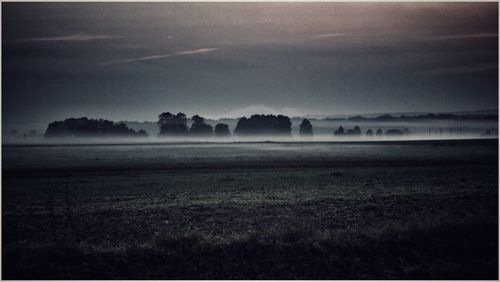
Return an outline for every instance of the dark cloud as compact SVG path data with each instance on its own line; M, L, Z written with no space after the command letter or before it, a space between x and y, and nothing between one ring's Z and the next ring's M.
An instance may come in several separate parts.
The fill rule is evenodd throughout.
M498 3L460 3L6 3L2 4L3 112L4 124L47 122L72 116L86 115L117 120L155 119L159 112L167 110L215 116L253 108L288 109L307 114L332 114L395 111L447 111L490 108L498 104Z

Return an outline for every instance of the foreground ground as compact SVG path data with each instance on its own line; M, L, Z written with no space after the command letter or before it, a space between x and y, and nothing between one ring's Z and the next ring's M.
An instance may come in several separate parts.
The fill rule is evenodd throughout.
M158 279L358 279L427 279L498 279L498 140L330 144L216 144L125 146L63 146L3 147L2 222L2 279L9 279Z

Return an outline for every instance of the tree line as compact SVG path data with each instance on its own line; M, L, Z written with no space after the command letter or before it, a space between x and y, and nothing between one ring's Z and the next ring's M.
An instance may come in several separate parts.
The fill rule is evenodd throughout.
M192 122L190 129L187 124L188 120L185 114L181 113L174 114L167 112L159 115L158 124L160 132L158 136L207 136L226 137L231 135L228 125L223 123L217 123L213 129L211 125L206 123L203 117L196 115L191 118ZM279 115L253 115L249 118L243 117L239 119L233 133L239 136L266 135L291 136L291 122L289 116ZM304 119L300 126L300 135L313 135L312 126L309 120Z
M159 136L210 136L214 135L218 137L223 137L230 136L229 128L227 124L220 123L215 126L215 130L211 125L206 123L204 118L198 115L194 115L191 119L192 119L192 123L189 129L187 124L188 120L185 114L181 113L178 113L175 115L169 112L166 112L159 115L159 119L157 123L159 127Z
M83 117L81 118L70 118L63 121L56 121L49 124L44 137L88 137L93 136L102 137L111 136L134 137L148 137L147 131L141 129L137 131L128 127L124 122L115 123L111 121L102 119L90 119ZM206 122L205 118L195 115L190 118L191 122L190 127L188 125L188 118L185 114L180 112L176 114L165 112L158 116L157 124L159 129L158 137L166 137L170 136L179 137L208 137L212 136L219 137L227 137L232 135L228 125L223 123L218 123L214 127ZM292 124L290 118L284 115L274 115L253 115L249 118L243 117L239 119L233 133L237 136L252 136L256 135L283 136L291 136L291 128ZM390 136L398 136L410 133L407 131L404 132L398 129L391 129L384 132L380 128L374 132L369 128L365 133L366 136L379 136L383 135ZM346 130L341 126L332 133L336 136L362 136L361 128L358 126ZM313 127L311 122L307 119L303 119L299 126L299 132L300 136L313 136Z
M108 120L100 119L88 119L86 116L81 118L70 118L63 121L55 121L49 124L44 137L91 137L100 136L104 137L108 136L131 137L147 137L148 135L145 130L136 131L130 128L123 122L117 123Z
M374 133L372 129L368 129L365 133L366 136L369 137L376 135L377 136L384 136L382 135L391 136L402 136L406 134L409 134L409 129L405 128L404 130L394 129L390 129L388 130L384 133L382 129L380 128L378 129L377 129L375 133ZM337 130L334 131L334 135L337 136L361 136L362 134L361 128L358 126L353 127L355 128L345 130L341 125Z

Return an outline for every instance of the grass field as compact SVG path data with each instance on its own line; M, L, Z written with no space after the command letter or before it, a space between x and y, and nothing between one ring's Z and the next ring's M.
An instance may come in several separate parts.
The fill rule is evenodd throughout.
M413 142L301 143L127 145L89 146L3 146L2 227L2 279L360 279L498 279L498 139Z

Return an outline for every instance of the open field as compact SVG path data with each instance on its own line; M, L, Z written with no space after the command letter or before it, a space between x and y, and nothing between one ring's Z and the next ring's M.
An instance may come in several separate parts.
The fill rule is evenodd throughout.
M2 279L128 279L252 279L428 279L498 279L498 139L485 140L424 141L420 142L227 143L157 144L72 146L4 146L2 150L3 183L2 190Z

